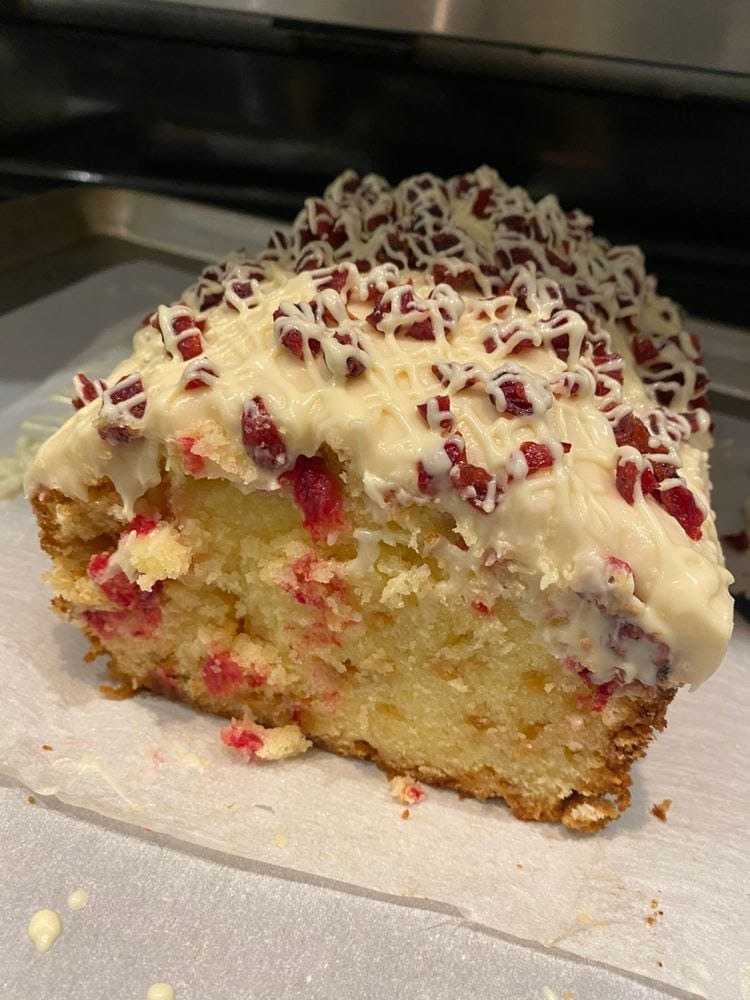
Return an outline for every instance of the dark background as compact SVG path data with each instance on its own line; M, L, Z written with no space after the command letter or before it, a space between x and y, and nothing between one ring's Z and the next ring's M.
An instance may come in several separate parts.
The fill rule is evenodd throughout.
M344 167L381 173L391 180L425 170L448 176L489 162L509 182L528 186L536 197L554 190L565 207L580 206L595 217L598 232L618 242L640 242L665 291L699 314L747 325L744 291L750 274L747 232L750 219L750 106L738 99L703 96L694 84L687 93L638 93L567 74L565 80L514 79L502 66L502 57L482 58L481 46L452 60L449 46L431 58L413 37L294 24L250 24L239 16L219 22L199 11L152 20L142 6L137 17L99 16L30 18L20 6L0 15L0 197L8 198L71 183L103 183L177 195L269 215L292 216L306 195L319 191Z

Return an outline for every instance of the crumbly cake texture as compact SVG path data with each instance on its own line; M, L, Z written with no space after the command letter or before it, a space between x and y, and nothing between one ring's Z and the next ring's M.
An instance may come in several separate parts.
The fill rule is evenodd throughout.
M522 819L559 820L575 830L596 831L629 805L630 764L641 755L679 685L700 683L719 665L731 632L732 606L709 500L707 383L697 340L685 331L675 304L660 296L637 247L616 247L592 235L591 220L580 211L564 212L552 195L537 202L486 167L448 181L421 174L392 187L380 177L344 173L318 198L308 199L289 232L276 232L263 254L233 254L205 271L176 305L158 307L135 334L133 354L104 380L81 373L75 378L74 415L38 452L26 484L52 564L53 606L80 626L126 688L145 688L227 717L221 738L230 751L253 762L293 756L316 744L338 753L373 759L399 780L398 789L440 784L480 798L501 797Z

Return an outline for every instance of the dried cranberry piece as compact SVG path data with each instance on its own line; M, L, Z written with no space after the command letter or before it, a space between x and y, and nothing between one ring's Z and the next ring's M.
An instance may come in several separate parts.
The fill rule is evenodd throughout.
M618 462L616 473L616 486L620 494L628 504L633 505L635 501L635 491L639 473L636 463L631 461Z
M505 399L505 403L504 412L515 415L531 415L535 411L532 403L527 397L524 384L519 380L506 380L499 386Z
M600 712L605 708L613 693L622 683L619 679L615 678L600 685L595 685L591 706L592 710L596 712Z
M545 254L549 264L558 268L563 273L569 276L575 275L577 269L576 264L572 261L564 259L549 248L545 248Z
M347 283L348 274L345 269L336 269L321 284L317 285L319 290L333 290L340 293Z
M119 381L109 392L109 399L113 405L118 405L140 394L144 391L142 382L140 378L131 381L129 376ZM138 419L142 418L145 412L146 404L144 400L133 405L129 411L132 416Z
M424 420L431 429L449 431L454 425L454 418L451 412L451 406L450 397L446 395L439 395L426 402L417 405L417 409Z
M641 475L641 489L645 496L653 493L658 489L658 484L655 476L653 472L650 468L645 468Z
M482 188L478 190L473 203L471 211L476 218L483 219L489 218L491 214L490 206L493 199L493 188Z
M108 599L113 603L124 609L130 609L135 605L141 592L136 583L130 581L122 569L116 569L113 573L109 569L109 564L111 553L104 552L93 555L89 561L87 569L88 575L99 587Z
M183 463L186 472L193 476L201 474L205 468L205 461L203 457L192 450L198 439L191 436L184 436L176 439L182 453Z
M157 316L157 325L160 331L167 353L173 357L177 351L185 362L200 355L203 350L201 332L205 325L205 320L196 320L189 311L173 317L171 311L160 310Z
M436 284L446 284L458 291L477 292L481 290L475 275L469 267L463 270L456 272L451 271L445 265L439 264L435 264L432 269L432 276Z
M200 311L203 312L218 305L224 299L224 291L219 292L215 292L202 295L200 299Z
M652 462L651 466L654 478L657 483L660 483L668 479L675 478L677 474L677 469L675 465L667 462Z
M613 429L616 442L621 447L627 445L631 446L643 454L649 453L650 449L649 442L650 437L648 429L642 421L631 412L624 415L618 420Z
M391 220L390 216L385 213L377 213L367 218L366 226L365 227L368 232L373 232L382 226L388 224Z
M239 751L249 759L253 757L264 745L263 737L253 730L244 727L239 723L233 720L229 726L223 728L220 733L221 740L226 746Z
M513 265L519 265L533 263L540 267L539 263L530 249L523 247L512 247L509 252L510 259Z
M102 639L123 638L121 637L150 638L161 623L162 615L156 585L151 592L139 592L132 607L115 610L96 610L88 609L83 612L83 617L88 627Z
M435 335L432 320L428 318L411 324L404 330L403 336L418 341L430 341L435 340Z
M362 374L366 370L367 366L363 359L353 354L349 354L346 358L346 373L347 377L356 377ZM357 347L361 352L362 348L361 343L354 344L351 334L337 332L333 334L333 339L342 345L351 345Z
M417 461L417 486L419 493L427 495L434 495L436 491L434 477L428 473L421 461Z
M644 336L640 337L632 337L630 344L634 359L639 366L657 357L659 352L650 338Z
M461 364L454 362L441 362L431 366L431 372L445 389L453 383L453 391L457 393L474 386L483 378L483 370L472 363Z
M528 469L528 473L531 474L542 469L549 468L554 465L554 457L551 451L547 445L534 442L524 442L520 445L520 449L524 456Z
M459 244L460 240L458 236L452 233L446 231L442 231L434 234L432 241L435 252L443 252L452 248Z
M296 357L300 360L304 360L304 348L302 335L298 329L294 328L282 335L280 342ZM316 338L308 338L308 346L312 355L316 357L321 353L321 342Z
M137 420L143 419L146 408L146 402L143 384L139 375L133 374L122 378L110 389L103 393L102 402L101 424L98 428L98 434L104 440L114 444L125 443L138 439L141 435L139 430L129 425L127 417ZM118 422L125 417L125 423ZM130 400L137 400L129 405Z
M657 495L660 503L680 524L690 539L699 540L702 536L701 526L705 519L705 515L696 502L693 493L685 486L677 485L666 490L660 491Z
M206 359L199 359L186 366L181 379L185 391L194 391L201 388L209 387L218 377L218 373L215 367Z
M271 418L263 398L256 396L245 405L242 417L242 432L243 442L247 451L256 464L266 469L278 469L287 463L287 452L283 438L276 425Z
M465 461L465 446L461 437L456 435L445 442L443 448L452 465L455 465Z
M107 388L106 382L99 379L90 380L84 373L79 373L73 377L73 382L75 395L72 400L72 404L75 409L80 409L87 403L99 398Z
M461 460L451 471L451 480L456 490L466 502L485 513L486 513L486 504L494 479L486 469ZM494 502L496 507L501 490L496 486L495 498Z
M550 345L559 359L567 361L569 354L569 336L567 333L558 335L550 340Z
M126 527L125 533L135 531L138 536L143 536L149 533L155 529L159 523L159 518L141 514L137 514Z
M299 361L304 361L304 338L300 330L296 326L285 330L280 337L280 343L296 357ZM321 342L316 338L308 337L307 340L310 351L313 356L319 356L321 349ZM288 319L287 313L280 307L273 313L273 319L275 324L280 320ZM300 307L295 307L298 311Z
M205 660L202 667L202 677L209 694L216 696L225 696L243 684L244 676L241 666L226 652L217 652Z
M293 468L280 477L281 481L292 486L294 498L303 515L303 524L315 540L323 540L331 532L343 528L346 522L340 484L338 479L320 456L307 457L301 454L297 459Z

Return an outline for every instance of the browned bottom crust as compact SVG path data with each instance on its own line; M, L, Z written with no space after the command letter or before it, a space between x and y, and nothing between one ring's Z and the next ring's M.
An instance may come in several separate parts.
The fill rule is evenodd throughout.
M605 767L585 792L576 791L564 799L544 803L527 795L490 767L462 773L446 774L415 761L408 764L396 764L364 740L336 740L322 736L300 724L303 734L321 748L339 755L372 761L390 776L401 774L418 778L431 786L450 789L481 801L497 798L504 800L515 818L526 821L560 822L568 828L579 832L592 833L601 829L627 809L631 802L631 785L630 768L635 761L643 757L653 736L667 727L666 713L676 690L657 690L649 701L631 700L632 710L629 717L613 735ZM110 659L109 674L122 684L122 690L133 690L130 677L120 673ZM143 685L143 689L174 700L174 692L163 689L155 679ZM185 702L197 709L230 718L231 712L219 712L194 699ZM94 658L105 653L94 638L90 658ZM279 720L271 716L257 718L262 725L275 725Z

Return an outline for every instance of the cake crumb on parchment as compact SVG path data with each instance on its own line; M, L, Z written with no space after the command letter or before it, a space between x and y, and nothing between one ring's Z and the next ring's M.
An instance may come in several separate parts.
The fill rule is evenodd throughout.
M408 775L397 775L390 779L389 784L391 796L398 801L406 805L414 805L418 804L424 800L426 796L425 790ZM407 818L402 815L402 818Z
M649 905L652 912L646 915L644 919L646 924L649 926L655 926L659 917L663 917L664 911L659 908L659 900L655 898L652 898Z
M672 799L667 798L659 802L653 804L651 808L651 814L662 822L667 822L668 812L672 805Z

